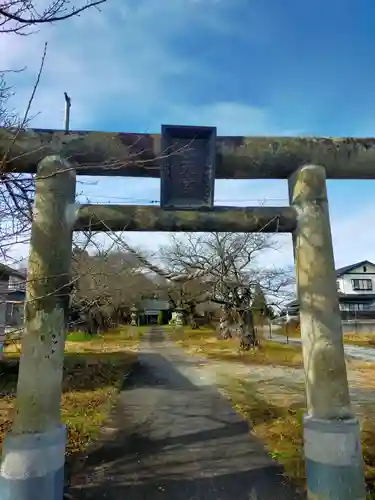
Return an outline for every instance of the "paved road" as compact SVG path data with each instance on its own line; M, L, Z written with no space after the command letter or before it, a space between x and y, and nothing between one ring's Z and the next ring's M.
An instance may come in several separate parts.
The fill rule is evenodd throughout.
M260 442L249 434L247 425L231 408L229 404L219 393L210 380L195 368L197 361L190 358L179 348L163 341L162 333L157 331L150 334L142 344L139 365L121 394L119 404L113 417L112 438L108 438L98 450L89 455L82 476L73 478L74 487L68 492L79 500L120 500L294 500L301 499L281 475L282 471L276 463L272 461Z
M348 358L371 362L375 362L375 348L369 348L344 344L344 350ZM283 335L273 334L271 339L267 338L267 339L278 342L282 343L286 343L286 337ZM300 344L302 339L298 338L289 338L289 343L294 344Z

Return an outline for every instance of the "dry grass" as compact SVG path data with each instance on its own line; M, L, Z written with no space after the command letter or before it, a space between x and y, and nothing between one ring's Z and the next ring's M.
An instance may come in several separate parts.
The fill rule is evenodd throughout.
M369 412L366 417L362 422L361 429L362 444L362 448L365 466L365 470L366 480L369 492L368 499L375 500L375 428L374 417Z
M198 354L210 358L219 359L227 361L240 361L246 364L281 365L279 366L302 367L302 356L300 346L296 345L279 344L271 341L263 340L259 349L251 350L247 352L239 353L239 343L238 339L232 339L224 340L218 339L214 330L208 328L204 328L197 330L192 330L188 328L179 330L175 330L172 335L178 345L179 345L192 354Z
M259 393L259 383L255 384L240 381L237 379L230 382L226 388L226 392L235 410L245 418L250 424L251 432L263 441L271 456L283 465L287 477L299 487L304 488L306 480L304 463L302 417L306 410L302 403L292 402L286 394L282 405L278 400L278 406L274 405L272 401ZM375 500L375 426L373 416L367 413L361 423L362 448L365 466L365 472L368 491L368 499Z
M349 334L345 334L344 337L344 343L363 347L374 347L375 349L375 335L367 335Z
M125 373L130 367L137 357L137 348L144 329L132 329L128 326L110 332L94 339L82 338L75 334L68 336L65 347L63 390L61 405L62 420L67 426L68 430L67 457L83 451L98 435L100 428L107 416L109 410L114 402ZM10 343L5 349L0 381L2 393L0 404L0 447L5 433L11 427L11 412L15 396L20 348L19 344Z
M299 338L301 335L300 326L299 321L293 320L291 320L288 324L284 324L279 326L274 325L272 329L273 333L280 335L283 335L290 338Z
M300 486L305 484L305 474L303 456L302 416L305 410L296 403L292 404L286 397L285 406L276 406L262 396L257 392L255 384L244 382L233 378L225 389L234 409L248 421L253 434L263 441L271 456L276 459L284 466L286 475Z

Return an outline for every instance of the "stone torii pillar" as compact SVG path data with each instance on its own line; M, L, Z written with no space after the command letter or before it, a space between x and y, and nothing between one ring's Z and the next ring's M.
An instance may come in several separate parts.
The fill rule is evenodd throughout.
M303 421L304 431L304 446L309 500L365 500L366 496L359 427L359 423L351 407L344 352L341 318L336 287L336 277L326 187L326 175L324 167L308 165L298 170L289 180L290 199L297 212L297 227L293 235L300 314L302 344L308 412Z
M60 156L50 156L40 162L36 179L34 214L31 235L27 282L24 324L14 417L12 431L4 437L0 475L0 500L63 500L66 429L60 419L60 407L66 322L66 310L68 302L72 244L72 235L75 218L74 208L76 182L74 168Z

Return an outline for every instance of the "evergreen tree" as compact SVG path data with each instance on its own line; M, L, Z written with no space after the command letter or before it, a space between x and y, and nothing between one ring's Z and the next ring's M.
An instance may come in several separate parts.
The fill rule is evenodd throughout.
M268 317L269 318L273 318L274 314L273 310L268 306L265 295L260 285L258 283L255 288L252 304L251 308L254 319L256 321L263 317L264 318Z

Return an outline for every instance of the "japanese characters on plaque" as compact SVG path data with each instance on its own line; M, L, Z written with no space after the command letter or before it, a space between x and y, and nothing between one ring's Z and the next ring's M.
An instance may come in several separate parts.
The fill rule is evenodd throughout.
M213 204L214 192L216 150L216 128L210 127L175 126L162 126L161 149L161 207L173 209L187 209L212 208Z

